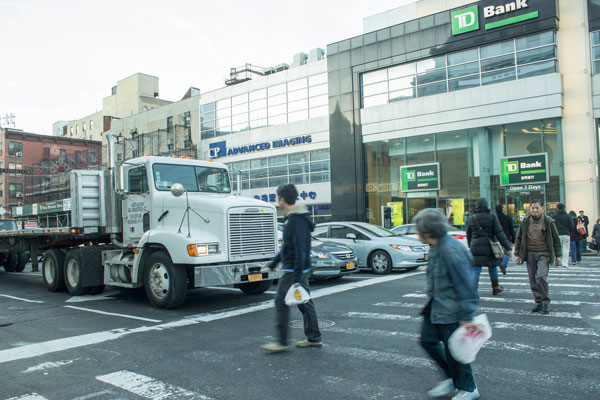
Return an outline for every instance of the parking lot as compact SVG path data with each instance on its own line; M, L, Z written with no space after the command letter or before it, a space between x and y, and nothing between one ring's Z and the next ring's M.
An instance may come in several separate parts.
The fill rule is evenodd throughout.
M0 399L260 399L264 398L285 399L317 398L330 399L425 399L426 390L440 378L417 341L420 324L419 309L425 301L425 270L410 271L381 276L363 272L339 279L313 282L312 289L325 343L323 348L296 349L280 354L264 354L259 345L271 340L274 330L273 288L262 295L248 296L233 288L208 288L191 291L183 307L173 310L155 309L148 304L143 291L121 292L108 289L102 295L73 297L65 293L48 293L38 273L0 274L0 369L3 383ZM598 260L590 257L576 268L552 271L550 282L553 300L550 316L530 314L531 300L524 266L512 266L502 282L506 290L501 296L492 296L487 274L483 274L480 289L482 311L488 313L495 334L474 363L475 378L483 398L494 399L517 393L524 399L549 398L558 394L569 394L568 398L595 399L600 391L597 368L600 357L598 350L600 335L593 318L600 313ZM299 311L292 312L292 339L303 340Z

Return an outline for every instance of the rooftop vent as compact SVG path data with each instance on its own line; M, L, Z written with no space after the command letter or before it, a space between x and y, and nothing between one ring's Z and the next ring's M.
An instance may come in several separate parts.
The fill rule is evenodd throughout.
M308 54L304 53L298 53L293 56L293 61L291 66L292 68L300 66L306 64L308 59Z

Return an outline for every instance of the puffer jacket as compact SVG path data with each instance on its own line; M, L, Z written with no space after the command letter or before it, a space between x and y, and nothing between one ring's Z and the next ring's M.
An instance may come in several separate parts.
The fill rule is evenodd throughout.
M505 251L512 251L511 244L508 240L495 214L491 214L489 209L485 208L475 208L475 214L470 218L467 230L467 241L470 249L475 261L475 266L499 266L502 260L494 257L489 240L495 241L499 241Z

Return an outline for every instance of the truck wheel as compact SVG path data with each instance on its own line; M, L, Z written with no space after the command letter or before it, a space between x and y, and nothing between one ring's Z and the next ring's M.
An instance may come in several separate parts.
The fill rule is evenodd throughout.
M50 249L46 251L43 258L42 273L44 281L49 291L54 292L59 291L65 288L64 275L64 263L65 257L63 251Z
M272 280L268 280L266 281L258 282L254 282L241 284L240 283L238 287L243 293L251 295L256 295L261 294L267 291L272 285Z
M87 290L82 285L81 277L82 267L82 259L81 252L77 250L70 250L67 255L64 262L64 279L67 290L71 295L76 296L84 294Z
M154 307L167 309L179 307L184 301L187 294L187 273L183 267L176 267L172 262L168 254L164 251L156 251L147 259L144 271L144 284L147 298Z
M104 285L100 285L96 286L90 287L88 289L88 293L91 295L96 295L100 294L104 291L105 287Z
M29 254L26 252L21 252L19 253L18 253L16 269L14 270L17 272L22 272L25 268L26 265L29 260Z
M11 252L8 256L4 264L4 268L6 272L15 272L17 268L17 262L18 260L17 253Z
M377 250L370 255L368 262L370 269L376 274L387 274L391 272L392 266L392 262L390 256L386 252L381 250Z

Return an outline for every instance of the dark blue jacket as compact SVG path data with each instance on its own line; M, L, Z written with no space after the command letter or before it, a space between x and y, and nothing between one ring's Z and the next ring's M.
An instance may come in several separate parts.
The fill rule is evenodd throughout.
M287 214L287 221L284 228L282 248L272 261L269 268L274 269L280 261L282 265L283 272L293 273L293 283L301 283L302 274L311 270L311 260L310 256L311 244L311 233L314 229L314 224L306 207L297 205L291 212Z
M427 293L430 300L431 310L430 318L432 324L449 324L464 321L472 321L475 312L479 306L479 297L475 286L474 267L473 258L465 246L451 236L447 234L438 240L436 246L430 249L427 271Z

